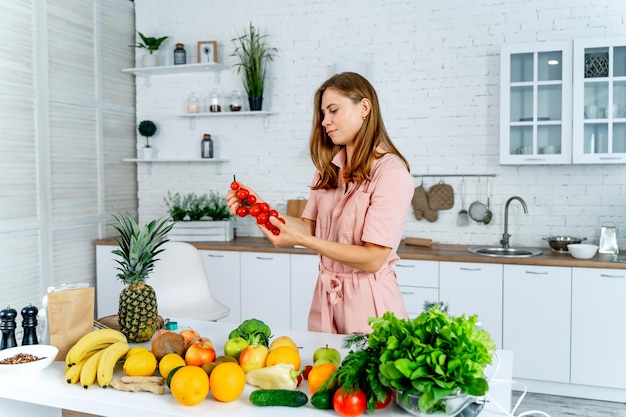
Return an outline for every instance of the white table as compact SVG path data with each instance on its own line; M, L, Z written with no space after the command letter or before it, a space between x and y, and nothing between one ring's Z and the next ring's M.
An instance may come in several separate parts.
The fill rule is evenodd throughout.
M210 416L214 417L229 416L270 416L274 417L287 416L338 416L333 410L318 410L309 403L301 408L277 407L255 407L248 402L248 394L256 388L247 385L243 394L235 401L228 403L221 403L214 400L210 394L207 399L195 406L182 406L166 390L166 394L161 396L148 393L125 393L110 388L102 389L96 384L85 391L79 384L72 385L65 383L64 372L64 362L54 362L50 367L36 375L16 377L0 376L0 415L8 417L35 416L42 417L61 417L61 409L64 409L110 417L165 416ZM345 336L339 335L273 329L274 336L290 335L301 348L302 364L311 364L314 350L325 345L338 348L344 356L348 351L341 348ZM506 410L510 410L511 383L494 380L511 380L513 353L509 351L497 351L501 361L498 367L491 366L488 370L488 374L498 371L490 385L489 396L503 406ZM178 319L178 330L185 328L193 328L212 340L219 355L223 352L223 345L234 326L229 324L182 319ZM376 412L375 416L409 416L394 405ZM492 404L488 404L479 417L495 417L504 415ZM300 388L310 396L306 382Z

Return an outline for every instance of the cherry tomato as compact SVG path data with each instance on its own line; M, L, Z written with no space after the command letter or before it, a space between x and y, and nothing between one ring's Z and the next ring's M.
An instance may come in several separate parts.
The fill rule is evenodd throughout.
M240 184L238 182L234 181L232 182L231 182L230 186L231 190L239 190L240 186Z
M350 392L340 387L336 392L333 399L333 407L338 414L343 417L355 417L360 415L367 410L367 399L365 393L360 388L353 392Z
M376 401L375 406L376 409L380 409L384 408L388 406L391 400L391 394L388 390L386 397L384 401Z
M241 206L236 209L236 214L240 217L245 217L248 213L248 208L243 206Z
M285 222L284 218L277 217L280 222L284 224L286 224L286 220Z
M257 201L257 197L251 194L249 196L248 194L247 200L251 205L255 204Z
M268 219L268 217L266 213L259 213L256 217L257 221L256 219L257 224L259 224L263 225L267 223Z
M278 218L278 214L277 210L272 209L268 211L268 216L273 217L271 216Z
M311 365L306 365L302 373L303 376L305 380L308 380L308 376L310 371L312 370L313 366Z
M278 235L280 234L280 230L277 228L275 228L271 230L274 235Z
M265 203L260 203L261 211L263 213L268 213L270 210L270 208L269 204L264 202Z
M239 189L236 194L236 197L240 200L245 200L249 195L249 191L245 189Z
M249 209L249 214L254 217L256 217L261 213L261 209L259 204L253 204Z

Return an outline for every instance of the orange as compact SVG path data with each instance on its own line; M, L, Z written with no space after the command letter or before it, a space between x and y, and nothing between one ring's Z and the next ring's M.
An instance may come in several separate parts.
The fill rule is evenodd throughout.
M125 359L123 366L124 373L129 376L149 376L153 375L157 367L157 361L154 355L150 351L146 350L133 353Z
M225 402L229 402L238 398L244 390L246 383L246 378L245 373L239 364L234 362L224 362L218 364L212 371L209 378L210 380L210 392L217 401Z
M209 392L209 378L205 371L200 367L194 366L185 366L178 369L171 378L170 389L173 396L180 404L190 406L198 404L205 399Z
M169 353L164 356L159 362L158 368L160 374L163 378L167 378L169 374L173 369L177 367L186 365L184 358L176 353Z
M308 375L308 383L311 394L315 394L323 383L328 380L333 373L338 369L337 365L330 363L325 363L313 367Z
M298 349L290 346L285 345L277 347L270 351L266 360L266 366L271 366L279 363L292 364L295 370L299 370L301 361Z

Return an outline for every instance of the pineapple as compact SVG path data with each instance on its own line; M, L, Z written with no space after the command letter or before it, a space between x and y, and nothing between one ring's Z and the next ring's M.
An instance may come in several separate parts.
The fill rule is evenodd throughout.
M142 229L129 213L124 214L117 212L112 215L119 224L113 226L121 236L116 240L120 248L111 252L123 258L115 261L119 264L117 278L123 281L126 286L120 294L118 316L121 331L127 338L129 342L137 343L149 340L156 331L158 313L156 295L154 289L145 282L152 271L158 254L165 249L160 248L162 244L168 241L166 234L171 230L173 223L168 225L166 220L153 220Z

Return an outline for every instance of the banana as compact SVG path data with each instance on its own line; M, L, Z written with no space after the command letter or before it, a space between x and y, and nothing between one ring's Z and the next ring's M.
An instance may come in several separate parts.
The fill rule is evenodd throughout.
M112 329L97 329L81 337L70 349L66 355L66 364L71 366L81 361L87 353L93 350L101 349L105 347L104 344L110 344L122 341L127 341L126 337L120 331Z
M126 341L122 341L115 343L103 350L103 354L98 365L97 376L97 380L100 387L106 388L110 383L112 379L116 363L129 351L130 347Z
M107 349L103 349L98 351L85 361L82 367L79 380L82 387L86 389L90 387L95 381L97 376L98 366L101 358L106 350Z
M66 381L70 384L76 384L79 380L81 371L84 365L89 358L98 352L94 350L89 353L82 361L70 367L70 366L66 365L66 369L65 373Z

